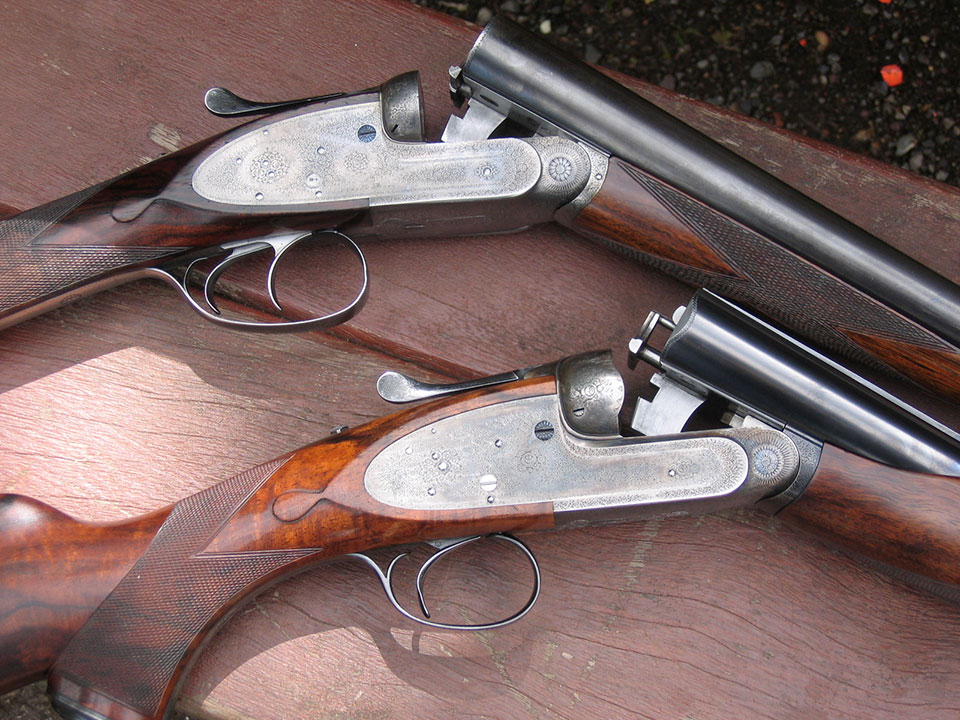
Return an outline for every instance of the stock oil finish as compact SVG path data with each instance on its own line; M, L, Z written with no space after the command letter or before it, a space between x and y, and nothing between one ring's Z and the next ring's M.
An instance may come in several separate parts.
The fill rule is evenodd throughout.
M328 558L419 541L627 520L664 512L700 513L726 507L753 506L810 489L782 513L855 551L947 584L956 584L959 547L954 519L944 509L960 499L958 480L889 469L824 445L822 456L800 450L789 434L763 424L645 438L621 436L618 419L625 388L608 352L577 355L563 361L468 384L474 386L351 429L247 471L150 515L111 525L83 525L34 500L4 495L0 508L8 607L3 612L9 688L47 673L55 706L67 717L88 720L159 720L167 712L196 653L245 599L277 581ZM423 622L396 605L387 574L361 556L377 573L391 602L409 618ZM47 603L66 576L73 586L60 606ZM446 389L411 382L402 384L411 393L443 393Z
M718 289L831 350L892 369L937 392L960 398L960 287L787 184L604 75L560 52L501 16L488 22L462 66L452 71L452 88L457 99L470 101L467 117L477 104L539 132L565 132L603 150L610 158L610 169L599 192L576 217L559 212L557 219L575 229L620 247L687 282Z
M833 543L879 562L953 587L943 594L960 603L960 533L958 529L957 509L960 505L960 478L909 472L879 464L827 444L823 451L819 466L804 494L781 512L780 517L818 534Z
M641 259L691 285L710 288L727 297L763 310L769 317L800 333L821 347L874 367L880 366L960 401L960 350L930 330L776 242L622 160L612 159L605 182L591 203L572 221L572 228Z
M466 409L555 391L553 377L539 377L506 387L412 408L357 428L252 469L146 518L79 535L83 558L97 558L110 570L96 575L96 583L84 590L87 602L60 622L63 626L42 657L30 659L30 679L44 672L59 653L50 675L50 689L60 710L81 718L88 709L108 718L161 718L198 649L244 600L268 585L325 559L356 551L435 538L504 531L546 529L553 526L552 503L482 508L475 510L423 512L388 507L372 499L363 488L363 473L372 458L387 444L421 426ZM43 508L28 525L37 538L75 522L33 501L14 497L10 504ZM24 561L47 566L51 586L70 573L72 552L58 557L28 557ZM51 588L45 585L20 603L33 608ZM141 544L127 543L132 531ZM115 548L127 552L118 561Z
M220 89L209 108L216 113L279 112L157 161L114 180L0 222L0 328L113 284L149 275L173 282L206 319L239 329L276 331L324 328L348 319L362 306L367 284L348 309L306 322L244 323L223 319L205 292L208 310L190 300L187 278L171 278L169 264L226 252L228 261L271 246L277 256L303 237L280 240L276 234L333 230L362 237L415 238L512 231L554 220L627 251L688 282L716 288L833 351L910 378L941 394L960 399L960 287L772 176L593 69L566 56L501 17L488 23L463 65L450 71L455 99L470 101L464 117L450 116L442 142L423 142L422 95L416 73L405 73L372 90L280 103L250 103ZM510 120L524 127L523 137L509 137Z
M83 525L40 503L17 496L0 497L4 567L18 592L4 593L14 605L0 614L12 635L2 659L17 685L45 673L60 654L50 682L60 709L70 716L135 720L162 717L196 651L245 598L274 581L331 556L384 545L477 532L550 528L555 524L555 503L491 504L451 511L399 508L376 501L367 491L364 477L372 459L399 438L460 413L556 392L553 377L538 377L403 411L267 463L174 505L138 519L105 526ZM93 277L115 279L123 266L141 268L173 252L193 252L209 233L240 231L243 208L230 219L215 220L201 207L179 205L173 197L187 188L180 173L193 147L137 175L137 171L117 181L133 192L124 199L103 185L0 225L0 249L31 253L48 239L66 261L64 284L42 292L55 294ZM782 513L866 554L956 583L958 551L956 524L946 511L957 502L956 480L888 469L826 446L807 493ZM693 199L617 160L607 185L577 221L589 235L624 235L626 244L646 253L629 224L654 215L657 239L680 244L666 251L677 273L697 281L720 274L740 280L764 273L749 266L750 252L736 250L754 232L695 206ZM144 251L139 240L113 245L82 271L72 258L89 238L81 226L110 232L142 222L158 243ZM894 331L882 322L876 327L842 333L863 351L878 348L900 352L921 338L887 339ZM936 345L919 361L921 377L940 363L950 372L957 370L954 347ZM52 587L61 588L65 576L77 586L56 605L49 604ZM258 231L273 227L270 212L257 212ZM723 245L710 244L705 236L719 227ZM300 229L299 218L276 220L287 229ZM186 241L175 242L181 227L192 228ZM118 255L115 246L145 253Z
M76 632L123 577L147 547L167 516L169 508L127 522L107 524L90 524L79 522L41 502L21 496L8 494L0 496L0 616L0 693L42 678Z
M0 221L0 327L8 326L31 316L114 285L145 276L145 271L222 244L224 237L239 241L281 231L311 230L334 225L354 215L354 211L325 208L311 208L298 211L274 208L271 213L252 206L226 209L199 198L191 188L192 166L209 147L245 130L241 128L161 158L117 178Z

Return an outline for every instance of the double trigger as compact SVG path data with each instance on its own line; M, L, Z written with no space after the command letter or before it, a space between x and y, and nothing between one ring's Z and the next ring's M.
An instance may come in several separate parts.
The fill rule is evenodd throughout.
M322 330L348 321L364 306L369 290L368 269L365 257L357 244L348 236L336 230L309 231L225 243L179 263L177 268L169 267L152 269L149 274L164 280L174 286L183 296L193 309L206 319L216 324L234 329L266 333L315 330ZM213 291L218 281L225 272L240 261L262 251L272 250L273 256L266 274L266 291L270 301L277 311L283 310L277 295L276 287L277 269L282 258L300 242L309 239L315 240L326 234L344 243L359 259L361 268L361 285L355 297L341 308L333 312L302 320L270 322L240 320L225 317L216 303ZM227 254L208 273L202 284L203 305L190 293L190 285L198 264L223 253Z

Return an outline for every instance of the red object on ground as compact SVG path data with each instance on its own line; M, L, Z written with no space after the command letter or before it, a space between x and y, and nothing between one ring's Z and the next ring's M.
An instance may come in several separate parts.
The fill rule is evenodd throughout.
M886 84L891 87L895 87L903 82L903 71L897 64L891 64L881 68L881 76Z
M276 585L257 600L263 611L237 612L209 644L182 688L180 704L191 718L305 718L328 715L449 720L465 702L492 720L528 720L553 713L585 718L684 716L787 718L832 715L858 720L938 720L952 716L960 667L960 610L875 573L779 521L749 512L730 516L673 517L530 536L542 569L554 568L528 621L487 634L423 632L419 639L386 602L363 594L363 568L340 561ZM373 388L383 369L449 380L495 373L597 346L623 348L635 332L630 314L688 303L690 288L550 224L513 236L383 240L364 244L374 295L344 333L240 334L202 322L161 283L130 283L0 333L0 491L30 494L84 520L109 520L149 511L315 439L322 428L358 424L388 410ZM477 29L406 2L317 0L308 4L264 0L255 14L240 3L181 0L86 0L8 0L17 20L0 29L1 104L0 165L21 170L0 173L0 202L23 209L75 191L159 150L149 133L161 122L189 144L234 124L206 113L194 91L215 82L285 95L367 87L403 70L423 72L428 137L436 139L450 110L447 69L470 51ZM948 253L950 239L960 237L960 194L956 189L719 108L708 107L631 79L649 97L866 229L960 283L960 260ZM469 559L443 567L449 602L476 583L524 602L529 590L479 547ZM307 294L319 263L298 262L289 268L298 289L289 310L335 299L340 283ZM236 284L242 297L262 297L263 278L252 269ZM921 408L960 428L957 411L926 396ZM176 47L175 62L157 63L157 48ZM131 38L129 27L150 27L149 41ZM635 396L648 382L637 373L628 382ZM102 37L117 38L116 51L104 52ZM423 256L430 257L431 277L422 277ZM736 667L735 677L716 672L716 666ZM638 692L637 677L652 679Z

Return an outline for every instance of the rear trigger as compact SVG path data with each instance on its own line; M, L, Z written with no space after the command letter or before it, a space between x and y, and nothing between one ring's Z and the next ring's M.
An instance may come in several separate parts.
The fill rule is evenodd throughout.
M307 235L301 234L294 237L276 238L266 241L273 247L274 253L274 257L269 267L267 275L266 284L267 293L271 302L278 311L283 311L276 293L276 269L284 253L306 237L311 237L313 233Z

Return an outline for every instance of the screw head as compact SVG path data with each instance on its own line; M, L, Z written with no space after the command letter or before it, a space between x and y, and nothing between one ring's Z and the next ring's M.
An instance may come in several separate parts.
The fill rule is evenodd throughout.
M539 440L544 441L551 439L554 433L554 426L548 421L544 420L537 423L534 429L534 434Z

